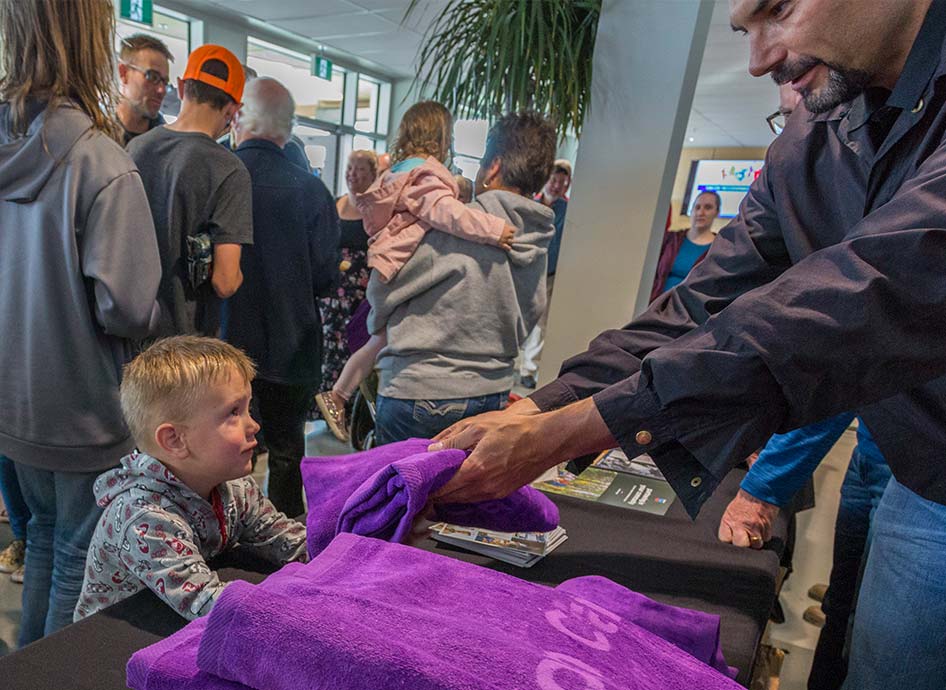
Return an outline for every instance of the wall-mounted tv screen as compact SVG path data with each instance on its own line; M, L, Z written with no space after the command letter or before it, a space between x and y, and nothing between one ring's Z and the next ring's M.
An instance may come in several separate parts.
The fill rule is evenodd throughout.
M764 162L763 160L698 160L692 162L681 211L682 215L689 216L696 199L702 191L715 191L720 195L722 202L720 218L734 218L741 202L752 183L760 173Z

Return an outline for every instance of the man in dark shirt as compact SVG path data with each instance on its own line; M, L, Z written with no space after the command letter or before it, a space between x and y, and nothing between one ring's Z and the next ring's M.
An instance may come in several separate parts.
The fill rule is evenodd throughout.
M157 128L134 139L127 147L139 170L148 197L162 258L162 279L158 297L162 307L162 320L156 335L193 334L217 336L220 319L220 300L232 296L241 285L240 262L241 245L253 244L250 176L239 158L214 140L224 134L239 106L244 84L243 69L235 56L223 47L207 44L192 52L178 89L182 99L181 115L174 123Z
M555 233L549 246L546 288L546 307L539 321L532 331L523 345L520 373L520 384L526 388L535 388L538 363L542 353L559 253L561 245L568 200L566 195L571 183L571 164L567 159L557 159L554 164L552 172L541 193L536 196L536 200L553 209Z
M847 688L946 688L946 466L946 120L946 0L891 0L866 6L855 0L730 0L733 28L749 35L752 75L769 74L801 93L808 114L796 113L768 151L766 165L745 199L737 218L722 230L707 257L680 286L664 294L626 328L601 334L587 351L565 362L559 379L502 413L468 421L443 435L447 446L477 448L438 499L451 503L503 496L554 464L619 444L632 456L648 451L694 516L727 471L778 431L783 432L849 410L857 411L869 426L894 475L875 517L872 546L858 603Z
M161 40L146 34L135 34L122 40L119 52L118 70L120 97L116 113L124 131L123 142L126 147L133 138L165 123L159 111L166 95L169 81L169 62L174 60L168 48Z
M226 339L244 350L257 364L258 374L252 386L269 452L268 495L278 509L294 517L304 512L300 463L304 450L304 426L307 407L320 382L322 337L318 298L328 296L337 277L339 226L334 199L322 182L293 163L284 148L291 135L295 106L289 91L275 79L259 78L247 83L243 106L233 122L237 153L249 172L252 182L254 243L241 254L242 287L229 301L230 313Z

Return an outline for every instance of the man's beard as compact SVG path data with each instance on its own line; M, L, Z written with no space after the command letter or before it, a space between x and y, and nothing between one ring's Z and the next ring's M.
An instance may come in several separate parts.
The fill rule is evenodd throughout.
M871 75L865 71L829 63L810 56L804 56L794 63L784 62L771 72L773 80L780 85L793 81L818 65L824 64L828 69L828 79L826 84L815 91L806 89L800 93L808 111L813 114L825 113L844 103L853 99L862 93L870 83Z

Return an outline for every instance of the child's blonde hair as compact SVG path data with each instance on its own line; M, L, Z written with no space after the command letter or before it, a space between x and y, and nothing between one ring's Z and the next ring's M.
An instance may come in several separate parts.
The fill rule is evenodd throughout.
M121 408L133 437L143 451L151 448L154 433L158 426L167 422L181 422L193 416L206 388L226 377L235 369L247 384L255 378L255 365L245 353L229 344L214 338L194 336L176 336L157 341L125 366L120 390Z
M400 123L397 137L391 152L392 163L397 163L412 157L431 156L442 162L446 161L452 139L453 117L446 107L435 101L421 101L410 107L405 113Z

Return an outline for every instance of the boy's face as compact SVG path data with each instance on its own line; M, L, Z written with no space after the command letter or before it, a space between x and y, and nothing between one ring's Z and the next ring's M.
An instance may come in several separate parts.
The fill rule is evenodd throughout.
M251 472L253 450L257 445L255 435L261 427L251 418L249 411L251 388L236 369L231 369L229 377L222 377L212 386L207 389L200 402L197 412L183 425L189 456L187 463L189 474L201 478L202 482L214 486L222 482L243 477Z

